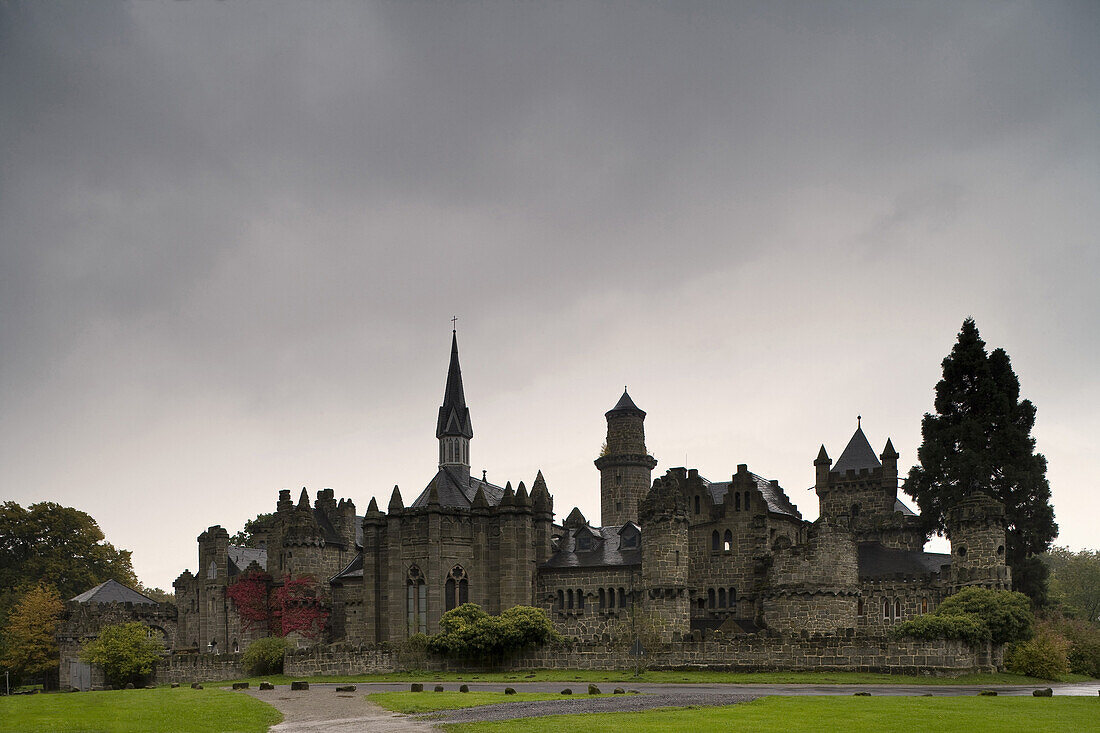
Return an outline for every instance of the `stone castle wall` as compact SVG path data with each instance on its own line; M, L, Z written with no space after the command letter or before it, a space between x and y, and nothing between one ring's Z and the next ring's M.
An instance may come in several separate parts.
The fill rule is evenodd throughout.
M165 657L156 667L154 677L156 684L178 683L183 684L194 682L231 680L245 677L241 662L242 654L174 654Z

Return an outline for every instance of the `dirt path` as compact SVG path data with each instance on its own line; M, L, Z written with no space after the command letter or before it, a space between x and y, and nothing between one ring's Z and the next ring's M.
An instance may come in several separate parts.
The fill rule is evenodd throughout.
M304 691L291 691L288 686L277 686L274 691L247 690L248 694L277 708L284 716L284 722L271 728L269 733L361 733L366 730L375 733L439 733L429 723L387 711L367 701L365 697L366 692L361 689L353 693L336 693L332 687L318 687Z

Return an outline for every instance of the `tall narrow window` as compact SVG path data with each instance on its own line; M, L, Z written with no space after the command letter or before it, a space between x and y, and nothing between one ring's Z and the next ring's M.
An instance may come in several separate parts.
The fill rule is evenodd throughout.
M734 610L736 606L736 593L734 587L730 587L728 590L728 607L732 610Z
M696 495L694 498L694 514L700 514L701 510L700 496Z
M418 566L412 565L407 574L407 620L408 632L410 636L417 633L427 633L427 590L424 576Z
M606 608L606 593L605 589L601 587L598 591L598 605L600 610Z
M928 597L923 597L921 603L921 613L924 614L928 612Z
M577 589L576 593L577 601L577 609L584 610L585 599L583 591L581 589Z
M718 588L718 608L726 608L727 604L727 592L725 588Z
M446 610L450 610L458 606L468 602L468 577L466 572L460 565L456 565L451 570L446 581L444 593Z
M732 532L727 529L724 535L724 539L723 548L725 552L731 552L732 548Z
M565 609L565 601L564 592L561 588L557 592L557 603L559 611Z
M720 536L718 530L713 530L711 537L711 547L712 551L718 551L720 548Z
M883 601L883 620L885 621L889 620L889 616L890 606L889 599Z
M741 511L741 496L740 492L735 492L735 511Z
M901 604L900 599L895 599L894 604L894 619L900 618L902 614L901 609Z
M608 590L609 608L616 608L616 594L614 588L609 588Z
M709 588L707 594L707 601L709 609L714 609L716 605L716 596L715 589Z
M750 507L750 492L746 491L744 494L744 505L743 507L745 511L749 511Z
M573 589L568 589L566 594L567 596L567 604L569 609L574 608L574 593Z
M618 588L619 604L619 608L627 608L627 600L625 590L622 586Z

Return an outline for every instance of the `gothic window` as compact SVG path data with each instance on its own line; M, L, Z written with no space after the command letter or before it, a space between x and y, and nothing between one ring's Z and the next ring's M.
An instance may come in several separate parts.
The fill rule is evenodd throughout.
M732 532L728 528L725 532L724 537L723 548L725 552L730 552L732 549Z
M736 491L735 496L735 511L741 511L741 493Z
M599 609L604 609L606 606L606 593L605 589L601 587L598 591L598 603Z
M729 608L733 609L736 604L736 593L734 587L730 587L728 590L728 604Z
M711 588L707 591L707 603L709 609L714 609L716 605L716 596L715 589Z
M233 653L238 653L239 651L239 644L238 642L235 638L232 643L233 651Z
M883 620L885 621L889 620L889 616L890 606L889 599L883 601Z
M894 599L894 610L893 617L896 619L901 617L902 613L901 608L901 604L900 599Z
M208 568L207 575L207 579L213 579L217 577L217 566L216 561L211 561L211 562Z
M726 608L727 604L727 592L725 588L718 588L718 608Z
M468 576L466 572L460 565L456 565L449 573L445 585L445 606L448 611L458 606L468 602Z
M407 620L408 632L410 636L419 633L427 633L427 589L424 576L418 566L412 565L407 574Z
M720 548L720 536L718 530L713 530L711 538L711 547L712 551L718 551Z

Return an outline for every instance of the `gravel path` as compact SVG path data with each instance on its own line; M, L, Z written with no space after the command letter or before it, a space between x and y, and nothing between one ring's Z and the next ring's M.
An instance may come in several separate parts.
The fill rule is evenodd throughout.
M448 723L494 721L564 714L572 714L639 711L662 707L707 706L729 705L752 700L756 696L737 693L667 693L636 695L619 695L611 697L565 696L560 700L507 703L444 711L418 716L421 720L430 720L434 723Z
M252 689L245 691L250 695L277 708L284 716L284 722L271 728L269 733L361 733L366 730L375 733L440 733L428 722L414 719L388 711L367 701L362 690L351 693L336 693L332 687L313 686L309 691L291 691L288 686L277 686L275 690L267 691Z

